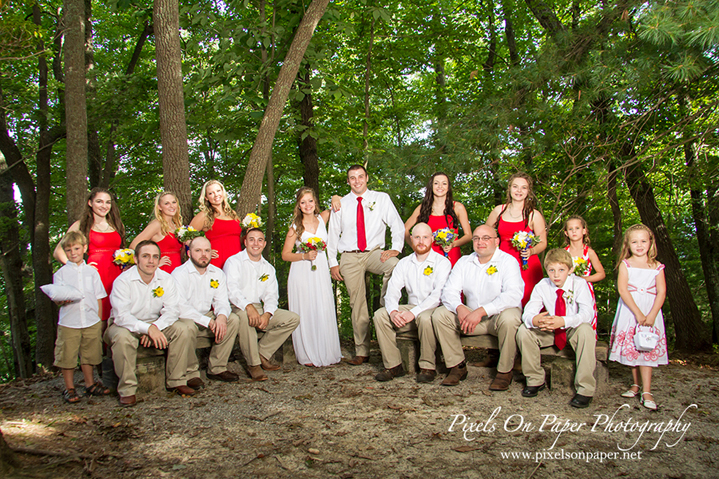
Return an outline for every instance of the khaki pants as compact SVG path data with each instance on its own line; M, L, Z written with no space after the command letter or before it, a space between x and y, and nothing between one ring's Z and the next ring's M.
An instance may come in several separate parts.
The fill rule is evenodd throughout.
M396 341L397 334L412 331L418 331L420 349L419 368L423 369L436 370L435 362L436 340L432 324L431 316L434 309L429 309L422 312L412 321L401 328L397 328L391 320L388 311L383 307L376 311L374 317L375 328L385 368L390 369L401 364L402 360ZM399 311L408 311L415 307L414 305L399 305Z
M596 381L594 375L596 364L595 348L596 344L596 337L593 329L590 324L584 323L576 328L566 329L567 341L575 352L576 362L575 388L577 393L584 396L593 397L596 389ZM545 372L541 365L541 357L540 348L554 345L554 333L541 331L537 328L528 329L523 323L518 330L516 338L518 346L522 356L522 370L527 380L527 386L539 386L545 382Z
M385 294L387 285L392 272L398 261L398 257L392 257L383 263L380 258L383 250L376 248L371 251L362 253L342 253L339 268L350 297L351 317L353 327L355 347L355 355L369 357L370 343L369 326L370 320L366 297L365 274L368 271L372 273L384 275L381 296L381 305Z
M277 309L270 319L265 331L249 326L249 320L246 311L233 306L233 311L239 318L239 341L241 350L248 366L257 366L261 364L260 355L266 359L270 358L299 325L300 317L295 313L281 309ZM261 304L253 304L261 316L264 312ZM258 343L258 331L265 332Z
M498 373L507 373L513 369L517 348L515 337L517 330L521 323L521 310L517 308L509 308L497 314L482 320L476 327L473 333L467 336L490 335L498 338L500 353L497 369ZM432 320L436 335L442 349L446 366L450 368L456 366L465 360L460 338L461 330L457 315L451 312L445 306L440 306L433 313Z
M197 331L196 325L192 320L181 318L161 331L169 341L166 363L166 387L172 388L187 384L188 357L195 354L195 350ZM115 371L119 379L117 391L123 397L135 395L137 388L137 380L135 371L137 352L141 335L132 333L127 329L113 324L106 329L104 337L105 341L111 348Z
M219 343L213 343L215 336L209 328L196 324L198 331L197 338L209 338L212 344L207 369L207 373L217 375L227 370L228 359L232 351L239 329L239 318L235 313L231 313L227 318L227 330L223 340ZM188 364L187 379L200 378L199 363L194 349L188 360ZM205 316L215 319L215 313L210 311Z

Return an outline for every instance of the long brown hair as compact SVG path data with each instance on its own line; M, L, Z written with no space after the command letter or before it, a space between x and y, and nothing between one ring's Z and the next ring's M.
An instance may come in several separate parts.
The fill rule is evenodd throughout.
M296 195L296 201L293 213L293 217L292 221L298 238L300 238L305 229L303 223L303 214L300 207L300 201L306 194L311 193L315 202L315 207L314 214L316 215L320 214L319 202L315 190L310 187L304 186L299 189Z
M529 220L534 210L539 210L538 201L533 190L533 180L528 174L518 171L509 177L505 203L494 225L495 229L498 228L500 219L503 213L512 202L511 191L511 186L514 180L521 178L528 182L528 194L524 201L522 216L526 228L529 224Z
M570 245L570 239L566 234L568 226L569 221L576 220L580 222L585 231L583 235L582 241L585 246L590 246L590 241L587 222L584 218L578 215L571 215L564 223L563 230L565 233L564 240L565 238L565 245L568 246Z
M636 224L629 227L625 232L623 239L622 246L617 264L614 268L618 268L622 261L631 257L632 255L629 245L631 233L638 231L647 231L650 241L649 249L647 252L647 263L651 266L656 265L657 250L654 233L651 229L643 224Z
M454 228L459 227L459 221L454 210L454 204L452 192L452 184L448 175L443 172L435 172L429 179L425 189L425 196L420 206L420 211L417 222L422 222L427 223L431 214L434 200L433 183L434 179L439 176L443 176L447 178L448 182L448 187L445 202L444 214L447 224ZM449 220L451 217L451 223Z
M154 217L160 222L162 235L166 235L170 232L174 232L167 221L165 219L159 207L159 203L162 198L169 195L174 197L177 202L177 197L172 191L163 191L156 196L154 204ZM183 226L183 219L181 213L181 209L178 200L177 210L172 219L176 228Z
M239 221L239 218L237 214L230 206L227 197L226 191L222 183L217 180L209 180L203 184L198 202L199 204L199 209L205 213L205 220L204 229L211 229L215 219L216 213L212 206L206 198L206 189L210 186L215 184L220 186L223 192L222 213L225 215L229 216L233 219Z
M114 195L107 189L100 187L94 187L89 193L85 203L85 207L80 220L79 230L89 239L90 231L94 223L94 214L90 204L99 193L104 193L110 196L111 200L111 207L106 216L108 222L121 237L121 244L124 245L125 235L125 228L120 216Z

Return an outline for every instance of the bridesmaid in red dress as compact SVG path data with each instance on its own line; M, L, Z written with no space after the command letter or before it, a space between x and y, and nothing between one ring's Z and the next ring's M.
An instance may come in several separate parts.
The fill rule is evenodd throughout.
M219 268L223 267L226 260L241 250L241 224L238 216L229 204L224 186L218 180L210 180L205 183L202 188L199 201L200 211L191 221L190 226L200 231L204 231L207 238L211 243L213 252L211 263Z
M431 228L433 232L445 228L451 228L457 236L452 245L443 248L434 242L431 247L438 253L446 255L453 266L461 256L461 246L471 241L472 234L466 209L461 203L453 201L451 182L445 173L437 172L429 179L423 201L414 211L405 224L405 232L407 241L411 246L410 233L412 227L419 222L427 223ZM459 237L459 225L462 229L464 235Z
M543 216L537 208L537 200L532 188L532 180L530 176L522 172L518 172L510 177L508 186L506 203L495 207L490 214L486 223L495 227L500 238L500 249L514 256L521 266L522 262L521 255L528 259L528 268L522 270L522 275L525 285L525 290L522 302L523 307L528 302L533 288L543 278L543 273L541 263L537 255L547 248L546 224ZM522 253L511 245L511 240L514 234L519 231L532 231L542 242Z
M111 309L109 298L114 280L122 271L121 267L114 263L114 252L123 246L125 231L116 203L112 195L108 190L99 187L91 189L82 218L71 225L68 231L81 231L89 240L87 263L97 269L108 296L102 300L102 310L101 319L106 322L110 315ZM68 261L65 253L58 244L54 251L53 257L64 265ZM104 328L107 323L102 323Z
M134 250L136 245L145 240L151 240L156 242L160 248L161 258L159 264L159 268L169 273L182 264L182 258L181 254L183 246L176 238L174 233L183 223L179 205L175 194L171 192L162 192L155 198L154 214L155 218L147 226L130 244L130 248Z

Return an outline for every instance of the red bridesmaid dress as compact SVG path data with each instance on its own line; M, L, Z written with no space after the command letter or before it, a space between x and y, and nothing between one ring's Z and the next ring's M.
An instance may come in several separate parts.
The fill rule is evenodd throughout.
M459 239L458 228L454 226L452 217L448 215L430 215L427 223L431 228L433 233L440 229L449 228L453 230L456 236L455 241ZM462 255L460 248L455 246L450 251L446 257L451 261L452 268ZM432 249L439 254L445 255L444 250L437 244L433 242L432 245Z
M218 252L219 257L211 259L211 263L219 268L222 268L227 259L241 250L241 226L239 220L227 220L215 219L212 226L205 234L206 238L211 242L211 247Z
M101 319L105 321L109 318L111 311L111 306L109 298L114 280L122 272L122 268L118 265L114 263L114 252L122 247L122 239L119 233L115 231L104 233L90 230L87 263L95 263L108 297L102 299L102 315Z
M182 264L181 253L183 246L176 238L173 232L169 232L157 243L160 248L161 257L167 256L171 261L171 265L165 265L160 268L164 271L171 273L174 269Z
M533 231L526 225L524 220L516 222L510 222L503 220L500 213L499 223L497 228L500 239L499 249L511 255L518 261L521 269L522 261L520 253L511 243L511 239L516 232L523 231ZM520 270L525 287L522 304L523 308L529 300L534 287L543 277L543 271L538 255L531 255L528 260L528 266L526 270Z

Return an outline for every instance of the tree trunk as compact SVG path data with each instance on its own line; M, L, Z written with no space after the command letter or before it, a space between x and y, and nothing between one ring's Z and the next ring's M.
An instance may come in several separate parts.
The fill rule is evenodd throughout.
M665 264L665 271L667 294L670 303L671 319L674 323L676 339L675 347L680 350L691 351L702 350L708 346L704 333L705 327L701 320L700 314L692 296L692 292L683 273L680 262L655 199L652 186L648 183L641 163L637 158L632 145L625 143L621 150L622 156L630 162L624 169L625 179L631 195L638 209L642 222L654 232L659 261Z
M317 141L313 134L313 117L314 113L313 104L312 87L310 81L310 74L311 68L308 66L304 73L298 76L298 87L305 94L298 106L301 118L301 125L304 127L298 139L299 156L304 168L303 179L304 177L304 185L314 189L319 199L320 197L319 172L319 158L317 148Z
M192 210L191 189L189 175L189 157L187 141L181 58L181 48L179 34L179 9L178 0L155 0L153 14L155 29L160 129L162 144L163 172L164 188L175 193L182 211L186 217L191 215Z
M613 219L613 229L614 239L612 247L612 257L617 258L620 253L623 237L622 217L617 192L617 177L619 173L614 160L610 160L608 164L607 190L608 194L608 199L612 213ZM616 271L612 266L611 271ZM613 276L616 277L616 272Z
M372 52L374 40L374 34L375 18L372 16L370 28L370 33L368 50L366 59L365 74L364 97L364 108L363 131L363 153L364 155L363 164L366 169L368 165L368 134L370 115L370 84L372 68Z
M272 157L271 155L267 162L267 180L266 184L267 188L267 194L268 206L266 230L267 240L267 244L265 250L265 256L271 264L275 265L275 253L273 245L275 237L276 202L275 186L275 182Z
M520 58L517 52L516 40L513 25L512 16L514 9L514 4L512 0L503 0L502 9L505 22L505 35L512 65L516 66L520 64Z
M237 211L240 217L256 209L261 194L262 180L268 159L271 152L274 138L283 112L283 108L293 83L297 75L302 59L316 27L328 5L329 0L313 0L300 23L282 66L251 152L237 207Z
M91 114L92 110L92 105L96 97L96 87L97 79L94 59L92 13L92 0L84 0L85 8L85 64L87 84L86 93L86 98L87 102L90 106L88 116L88 126L87 130L88 140L88 175L89 189L96 187L100 184L103 165L102 164L102 154L100 144L100 140L96 125L98 120L96 116Z
M0 262L4 279L9 313L15 377L27 378L31 376L33 371L31 345L27 322L22 270L23 266L20 243L20 235L12 182L7 170L4 157L0 152L0 219Z
M83 211L87 185L88 144L87 125L85 59L85 0L64 0L65 41L64 46L65 107L67 132L66 148L66 200L68 225L78 219Z

